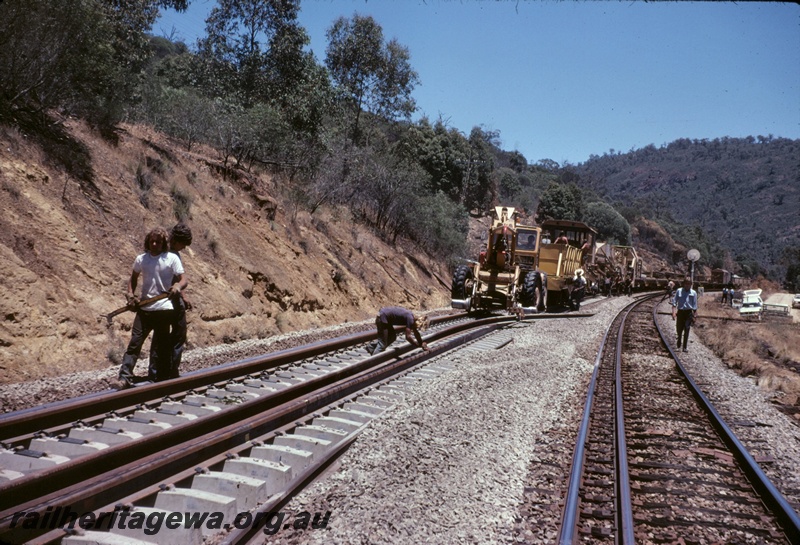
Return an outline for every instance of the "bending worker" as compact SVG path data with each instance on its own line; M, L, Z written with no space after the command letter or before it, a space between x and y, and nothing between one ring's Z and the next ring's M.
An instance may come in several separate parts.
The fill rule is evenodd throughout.
M390 344L394 342L397 338L394 326L406 326L404 331L406 340L413 346L417 346L426 351L428 350L427 343L423 342L420 331L426 329L428 325L428 319L424 316L420 317L416 316L410 311L401 307L382 307L376 319L377 335L378 337L377 342L371 352L374 355L386 350Z

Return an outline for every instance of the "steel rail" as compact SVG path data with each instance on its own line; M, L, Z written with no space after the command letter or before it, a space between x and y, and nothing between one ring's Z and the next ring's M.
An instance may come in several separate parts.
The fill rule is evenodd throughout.
M128 443L116 445L89 455L78 458L0 485L0 511L12 501L21 502L46 494L56 486L52 477L57 476L60 486L82 480L83 472L95 470L100 471L162 449L177 441L185 441L200 430L249 417L270 407L360 371L367 367L377 365L401 353L406 353L416 347L408 346L367 358L350 366L281 390L229 407L222 411L151 434ZM428 338L432 341L469 329L496 323L497 317L473 322L468 322L435 331ZM310 351L301 349L276 356L283 361L292 355L302 358ZM232 367L239 369L238 365Z
M5 415L0 418L0 437L10 438L32 433L46 428L67 424L100 414L107 413L127 407L134 406L156 399L199 388L218 382L257 373L307 358L313 357L352 346L370 340L375 334L362 333L292 349L283 350L265 355L255 356L224 365L188 373L178 378L119 391L108 391Z
M218 545L241 545L251 543L260 533L267 519L264 515L280 510L292 497L307 486L336 460L358 437L360 430L341 440L334 448L328 451L319 463L306 469L292 481L286 491L269 500L252 513L255 520L261 521L259 525L254 524L244 528L234 528Z
M374 330L340 337L303 346L251 357L221 365L188 373L178 378L119 391L106 391L61 401L0 416L0 438L7 441L46 429L68 424L95 416L138 405L146 402L248 375L255 374L304 359L316 357L329 352L333 352L371 341L377 336ZM460 319L465 316L457 315L430 319L431 325L437 325Z
M134 442L104 449L105 456L91 455L61 465L61 471L49 469L17 481L26 481L15 486L7 486L8 493L4 494L0 514L0 540L12 522L15 513L45 513L48 506L69 506L75 512L89 512L100 506L111 504L130 493L131 487L139 488L156 484L183 470L191 468L240 444L300 418L417 363L420 359L433 357L501 327L495 318L492 324L487 324L466 334L443 342L427 352L421 352L398 360L392 353L368 358L345 369L312 379L293 388L247 402L204 418L201 426L191 422L146 437ZM416 347L407 347L403 353L412 351ZM85 480L86 473L96 475Z
M289 500L326 469L326 467L354 442L356 435L366 427L362 426L356 433L345 439L333 449L316 465L308 468L299 476L295 478L286 491L262 505L254 512L262 515L277 511L287 504ZM260 525L254 525L244 528L232 530L220 541L220 545L246 545L254 543L259 536L259 531L264 525L265 518L254 517L262 521ZM508 340L496 348L504 346L512 340ZM546 316L539 316L540 319Z
M593 371L588 388L584 408L573 455L572 467L562 515L562 520L557 543L564 545L570 545L577 540L577 525L579 518L580 490L591 416L599 371L603 355L613 323L607 327L597 352ZM627 308L637 305L639 300L629 304Z
M335 352L376 339L376 332L370 331L340 337L303 346L252 357L188 373L178 378L119 391L105 391L51 403L41 406L0 415L0 439L6 445L30 439L33 434L46 430L55 430L79 421L86 420L167 397L210 386L216 383L261 373L308 358L314 358L330 352ZM526 316L525 320L537 319L586 317L592 314L578 313L567 315L551 315L545 314ZM431 325L436 326L466 318L466 313L430 319ZM466 321L477 328L487 320L498 320L511 321L513 317L502 316ZM424 338L434 340L442 337L435 331L430 331ZM449 331L449 327L441 330Z
M662 341L672 356L679 371L684 377L693 395L702 409L706 412L713 426L722 440L731 451L751 484L755 489L765 504L776 517L790 543L800 543L800 518L783 495L774 485L739 439L726 423L711 402L697 385L679 359L658 323L656 317L658 304L653 309L653 319Z
M256 442L261 443L283 434L288 433L293 429L308 423L315 417L311 415L272 430L248 443L238 445L236 449L232 449L205 460L203 465L183 470L170 476L156 485L147 486L117 500L112 504L105 505L94 510L95 520L97 520L101 513L117 510L123 510L143 501L161 491L165 485L184 483L205 470L223 463L231 457L251 448ZM59 526L39 536L30 538L26 541L26 545L57 545L63 537L73 534L76 530ZM352 398L356 397L360 394L355 394L337 401L326 408L332 409ZM326 407L320 410L325 413ZM0 545L5 545L1 539ZM342 445L337 445L337 449Z
M110 447L96 454L88 455L7 483L0 487L0 530L8 528L15 513L20 511L42 513L51 505L68 505L86 512L91 511L93 505L111 503L126 493L126 477L119 476L135 473L138 486L145 479L156 480L176 474L177 466L198 464L213 455L213 450L227 449L233 447L231 432L215 431L196 439L213 427L236 428L236 438L248 438L257 432L268 432L262 423L256 430L251 422L241 429L241 422L268 414L280 403L287 404L301 397L300 408L308 412L324 404L315 389L329 387L336 383L350 381L365 373L374 372L372 368L417 348L409 345L362 360L348 367L280 391L236 405L212 415L146 436L134 442ZM494 329L517 318L504 316L466 322L438 330L425 338L429 342L455 335L469 329ZM443 342L423 355L433 356L469 341L477 332ZM410 365L419 355L401 360L397 365ZM178 461L169 461L167 454L174 449ZM536 314L525 319L537 319L555 317ZM83 482L86 473L102 475ZM579 318L590 314L573 314L562 317ZM280 420L269 421L268 427L280 425ZM288 418L297 419L299 411ZM149 461L143 469L141 461ZM311 398L318 400L314 404L310 403Z
M290 499L327 469L334 460L351 445L368 424L363 425L326 451L323 457L318 459L299 474L293 477L286 490L270 497L268 501L255 510L250 511L254 516L258 513L270 513L282 508ZM338 407L350 400L354 400L381 384L389 383L396 377L393 375L370 385L366 388L339 399L316 412L273 430L251 442L254 445L269 441L273 438L290 432L295 428L309 423L319 414ZM226 461L232 454L240 454L250 448L251 444L242 444L235 450L230 450L222 455L217 455L205 461L204 465L184 470L171 476L163 482L175 484L191 480L193 476ZM93 510L96 517L103 513L126 508L143 501L162 490L164 484L143 488L110 504ZM230 528L220 545L242 544L250 541L263 526L263 519L256 516L254 520L261 520L262 524ZM46 533L26 541L31 545L56 545L64 537L75 531L62 528L55 528ZM425 365L425 362L403 369L401 374Z
M624 330L628 315L635 307L650 299L642 299L626 308L618 330L615 351L615 392L614 396L615 410L614 426L616 447L615 451L616 463L616 516L618 532L616 541L618 545L631 545L635 543L630 483L625 426L625 417L623 403L622 378L622 357Z

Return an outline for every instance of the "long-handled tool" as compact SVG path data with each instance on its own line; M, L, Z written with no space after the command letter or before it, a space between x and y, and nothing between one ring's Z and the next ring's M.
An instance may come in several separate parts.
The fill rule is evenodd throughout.
M107 321L107 324L111 324L113 317L122 313L126 311L135 311L139 308L148 304L165 299L171 295L167 292L161 294L154 297L142 300L135 306L127 305L119 308L106 315L101 315L101 318L105 317Z

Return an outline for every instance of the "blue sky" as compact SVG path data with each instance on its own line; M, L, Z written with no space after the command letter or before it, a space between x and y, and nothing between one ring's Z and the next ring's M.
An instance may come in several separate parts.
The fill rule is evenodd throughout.
M411 64L421 79L413 94L419 109L413 119L426 115L432 120L441 119L466 134L476 125L499 132L503 149L520 151L532 164L541 159L578 163L613 150L625 152L652 144L659 146L679 138L704 139L766 135L800 139L800 6L791 3L761 2L581 2L478 0L301 0L300 22L312 38L310 47L321 64L325 61L326 31L338 16L370 15L382 26L385 40L395 38L410 50ZM165 12L152 32L182 40L191 46L204 32L206 15L217 2L213 0L192 0L188 13Z

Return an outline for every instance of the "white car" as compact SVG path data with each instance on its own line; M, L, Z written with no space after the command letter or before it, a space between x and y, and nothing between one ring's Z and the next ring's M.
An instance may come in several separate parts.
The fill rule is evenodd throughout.
M800 294L795 294L792 301L792 308L800 308Z
M760 296L762 292L761 288L760 289L746 290L743 292L742 305L739 310L741 316L760 316L763 309L763 302Z

